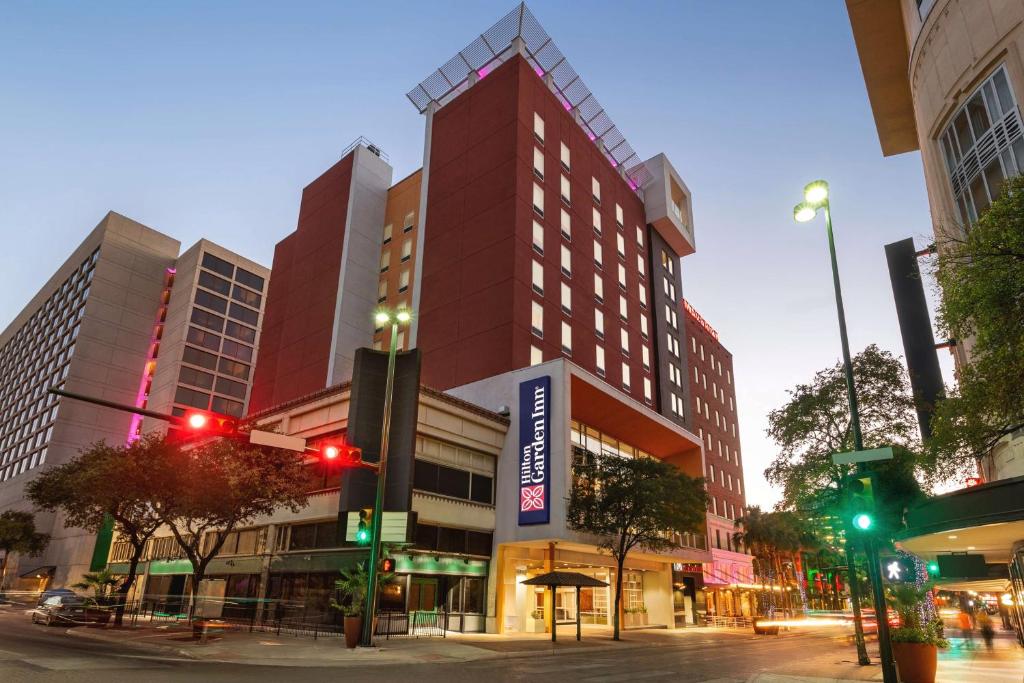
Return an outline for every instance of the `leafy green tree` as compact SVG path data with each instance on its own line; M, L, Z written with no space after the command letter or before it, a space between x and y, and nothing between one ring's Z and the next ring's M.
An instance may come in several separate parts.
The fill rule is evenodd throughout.
M776 582L786 584L785 560L789 560L793 567L793 577L802 587L801 564L801 551L817 549L821 544L814 530L807 521L791 511L785 510L765 512L758 506L749 506L744 511L744 515L735 521L736 532L732 536L737 546L746 547L756 561L755 566L759 578L771 586L773 595ZM788 593L783 592L784 599L789 607Z
M152 501L163 523L168 526L193 569L191 588L192 602L212 560L217 556L227 538L233 531L260 516L268 516L283 508L298 512L307 503L307 492L311 490L308 468L302 467L302 455L288 450L256 447L230 439L218 439L186 449L177 447L169 449L152 474L160 483L153 495Z
M1024 374L1024 176L1018 176L1006 182L1000 195L962 238L949 238L939 243L936 277L942 291L937 323L941 331L963 347L958 370L958 383L937 406L932 422L933 435L928 444L930 454L940 466L956 474L972 473L976 459L986 456L1004 436L1024 427L1024 391L1020 388Z
M567 514L570 528L597 536L597 546L613 555L617 565L613 621L613 638L618 641L620 630L619 617L624 562L630 551L640 548L653 552L661 552L676 547L672 533L701 533L704 529L707 495L702 478L690 477L671 464L649 457L625 458L613 455L587 453L576 455L573 467L573 481Z
M158 435L150 435L125 446L112 446L102 442L94 444L66 463L48 468L26 485L27 496L38 509L63 512L65 528L81 528L97 534L111 518L120 538L128 543L131 549L126 578L119 583L115 625L121 625L128 593L134 584L146 544L163 522L153 505L153 499L162 482L153 474L157 464L165 461L173 448Z
M49 541L49 536L36 531L34 515L29 512L10 510L0 513L0 548L4 553L0 566L0 588L2 588L10 555L14 553L24 554L35 556L42 553Z
M101 605L106 605L110 603L111 594L121 581L121 577L114 575L109 569L105 568L98 572L84 573L80 581L72 584L73 588L92 591L96 604Z
M821 526L816 534L823 538L830 535L823 527L835 525L832 518L842 513L842 485L846 477L855 471L854 465L833 465L831 454L853 450L853 436L843 366L839 364L815 374L810 383L799 385L789 392L791 397L786 404L770 413L767 433L779 446L779 453L765 472L766 480L784 490L781 506L816 518ZM900 528L904 510L923 496L920 480L930 484L937 472L915 452L917 437L913 402L906 374L900 361L890 353L872 344L852 359L859 402L860 420L865 448L891 446L894 450L894 460L872 463L872 469L878 473L878 490L874 493L885 523L894 530Z

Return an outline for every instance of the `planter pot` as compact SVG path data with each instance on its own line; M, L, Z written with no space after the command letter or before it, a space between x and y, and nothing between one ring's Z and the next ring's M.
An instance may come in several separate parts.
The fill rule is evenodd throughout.
M778 635L780 626L760 626L758 622L766 620L762 617L755 617L752 622L754 633L758 635Z
M937 647L934 645L918 643L894 642L892 648L900 679L902 683L934 683L936 677L937 661Z
M362 616L345 616L343 627L346 647L353 650L358 644L361 636L362 624Z

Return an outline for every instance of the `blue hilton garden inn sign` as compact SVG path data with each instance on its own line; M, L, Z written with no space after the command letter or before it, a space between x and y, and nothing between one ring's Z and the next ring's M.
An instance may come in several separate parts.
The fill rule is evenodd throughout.
M519 526L550 523L550 434L551 376L543 376L519 383L519 509L518 522Z

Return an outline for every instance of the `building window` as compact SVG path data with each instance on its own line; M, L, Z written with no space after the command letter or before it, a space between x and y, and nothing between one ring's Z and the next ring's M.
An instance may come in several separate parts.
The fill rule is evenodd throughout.
M539 303L533 300L532 304L531 321L531 330L534 335L540 338L544 337L543 328L543 306Z
M544 153L540 148L534 147L533 164L533 169L536 176L543 181L544 177Z
M568 206L571 202L570 184L568 177L563 174L560 178L560 196L562 201Z
M600 212L596 207L592 211L592 216L593 228L596 234L599 236L602 234L602 229L601 216Z
M625 297L620 295L619 302L619 312L620 318L624 321L628 321L628 305L627 301Z
M390 250L384 250L381 255L380 268L381 273L387 272L390 265Z
M536 111L534 114L534 135L538 142L540 142L543 146L544 140L544 121Z
M620 263L617 268L618 274L618 283L621 289L625 290L626 286L626 275L625 266Z
M955 200L965 226L976 221L998 195L1006 178L1016 175L1024 168L1024 139L1020 114L1004 66L1000 66L971 96L939 137L939 143L943 150Z
M625 258L626 254L625 249L625 238L620 234L616 234L617 246L617 253L621 258Z
M643 384L644 396L645 400L649 402L652 400L652 384L650 378L645 377L643 380Z
M569 213L564 209L560 209L560 227L561 233L566 240L571 241L571 221Z
M623 362L622 365L622 384L625 389L629 390L631 382L630 373L630 369L627 363Z
M561 343L563 352L571 356L572 353L572 334L571 327L567 322L563 321L561 324Z
M595 361L597 372L600 376L604 377L605 373L605 356L603 347L599 345L595 347Z
M647 307L647 293L646 286L641 282L638 286L638 294L640 305L645 308ZM671 317L672 325L675 329L676 326L676 315L674 311L673 311Z
M567 278L571 278L571 252L565 245L561 245L560 250L560 263L561 271Z
M410 271L406 269L400 272L399 287L399 293L403 293L407 291L409 286L410 280Z
M601 200L601 189L600 184L596 177L592 177L592 194L594 201L600 204Z
M403 244L401 250L401 262L406 262L410 260L411 256L412 243L412 239L407 239Z
M638 247L642 249L644 245L642 228L638 225L636 228L636 240Z
M646 273L645 272L645 267L644 260L642 254L637 254L637 269L639 274L641 278L645 277Z
M571 290L567 283L562 282L561 285L561 307L564 313L570 316L572 311L571 296Z
M383 303L387 299L388 291L388 283L386 279L379 280L378 293L378 303Z
M645 314L641 313L640 316L640 323L641 335L646 339L649 335L648 319Z
M543 362L543 355L541 349L535 346L531 345L530 350L530 365L537 365Z
M599 268L603 268L603 252L601 243L595 239L594 244L594 261L595 265Z
M566 172L569 172L571 167L570 151L568 146L564 142L560 142L560 161L563 168Z
M649 348L645 345L641 346L642 358L642 364L645 370L650 370L650 353Z
M533 220L532 243L534 250L541 254L544 252L544 227L537 221Z
M386 245L391 242L393 229L392 223L384 226L383 235L383 239L382 244Z
M604 319L603 312L599 309L595 309L595 332L598 339L604 339Z
M532 263L532 287L534 291L541 295L544 293L544 270L541 262L534 260Z
M615 205L615 213L617 226L620 228L624 228L624 216L622 207L617 202Z
M620 342L622 353L627 356L629 355L629 339L628 332L624 327L620 331Z
M202 262L202 266L220 274L228 278L233 278L234 274L234 266L229 262L219 258L208 252L204 252Z
M411 211L405 215L403 223L403 232L407 233L407 232L411 231L414 226L415 222L415 212Z
M535 182L533 188L533 205L534 211L538 213L542 218L544 214L544 197L543 188Z
M230 282L211 273L201 269L198 280L199 285L206 288L220 293L226 295L229 293L231 285Z
M603 303L604 299L603 286L603 280L600 273L595 273L594 278L594 285L595 297L597 301Z

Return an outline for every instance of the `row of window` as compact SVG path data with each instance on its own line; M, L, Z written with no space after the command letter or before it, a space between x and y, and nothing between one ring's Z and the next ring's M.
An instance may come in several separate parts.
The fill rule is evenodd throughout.
M263 277L259 276L214 255L208 252L204 252L201 264L203 268L206 268L229 279L233 279L237 282L257 292L263 292L265 285L265 281Z
M421 491L489 505L494 504L494 484L493 477L423 460L416 459L414 465L414 489Z
M410 283L410 269L405 269L400 272L397 293L402 294L408 291ZM389 293L388 279L382 279L379 281L378 296L378 303L383 303L388 299Z
M408 238L402 244L400 250L400 263L408 263L411 259L411 254L413 243L413 238ZM391 263L391 249L385 249L381 251L380 272L384 273L389 270Z
M709 463L708 468L708 480L712 483L716 483L724 488L728 488L729 491L735 491L738 495L742 495L742 486L739 475L734 479L731 473L727 473L724 469L718 469L718 478L716 481L716 470L714 464Z

